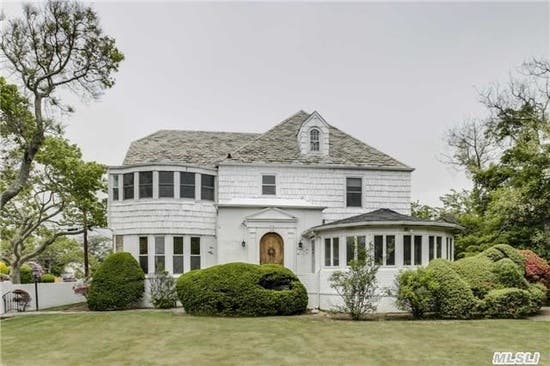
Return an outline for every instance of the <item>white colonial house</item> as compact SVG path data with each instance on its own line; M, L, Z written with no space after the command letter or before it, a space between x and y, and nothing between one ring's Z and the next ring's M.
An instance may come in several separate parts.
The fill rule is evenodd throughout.
M451 223L421 220L410 215L411 168L327 123L318 112L308 113L300 111L263 134L195 131L161 130L132 143L122 165L109 167L109 190L108 213L109 226L114 232L114 250L131 252L147 274L163 269L177 276L191 270L229 262L278 263L294 271L307 287L310 307L330 308L340 300L327 280L333 271L344 269L356 253L355 245L369 245L380 268L378 277L380 286L391 287L399 270L427 264L433 258L453 258L453 234L461 228ZM393 299L387 296L379 305L379 311L394 311Z

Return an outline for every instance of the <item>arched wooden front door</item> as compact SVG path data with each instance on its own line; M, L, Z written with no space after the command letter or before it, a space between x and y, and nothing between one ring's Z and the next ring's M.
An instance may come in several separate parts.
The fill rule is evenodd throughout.
M284 265L284 244L281 236L275 233L267 233L261 238L260 245L260 264L277 264Z

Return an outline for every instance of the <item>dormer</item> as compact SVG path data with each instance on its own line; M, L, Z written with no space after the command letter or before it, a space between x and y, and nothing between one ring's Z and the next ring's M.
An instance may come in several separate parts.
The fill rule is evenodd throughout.
M329 155L329 125L318 112L314 111L307 120L304 121L298 133L297 139L301 154L306 155Z

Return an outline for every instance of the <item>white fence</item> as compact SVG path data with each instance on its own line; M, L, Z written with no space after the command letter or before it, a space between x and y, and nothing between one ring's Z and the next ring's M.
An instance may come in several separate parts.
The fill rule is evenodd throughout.
M39 310L51 307L72 304L87 301L83 296L75 294L72 288L75 284L75 282L68 282L66 283L38 283L38 302ZM34 283L30 284L13 284L9 281L0 282L0 293L3 295L16 289L21 289L27 292L31 297L31 301L28 306L26 311L34 311L36 306L35 291L35 287ZM5 313L4 302L0 299L0 314Z

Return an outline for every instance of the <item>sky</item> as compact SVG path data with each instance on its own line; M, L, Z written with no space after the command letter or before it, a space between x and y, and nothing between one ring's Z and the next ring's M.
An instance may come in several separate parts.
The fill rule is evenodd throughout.
M327 122L416 169L412 174L412 200L440 206L439 197L453 189L467 188L470 184L464 174L442 162L446 147L445 132L464 121L487 116L487 111L480 102L479 91L499 82L505 83L511 73L531 57L549 57L549 3L490 2L432 3L425 2L279 3L98 2L91 4L99 15L105 33L113 37L126 58L116 76L117 84L96 101L82 101L74 96L68 97L77 111L63 120L68 138L81 147L85 158L111 165L120 165L130 142L160 129L178 129L253 132L263 132L300 110L319 112ZM0 1L8 18L17 15L21 3Z

